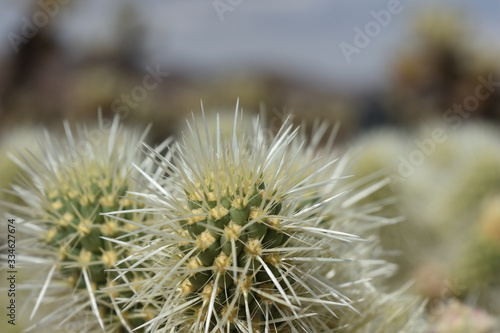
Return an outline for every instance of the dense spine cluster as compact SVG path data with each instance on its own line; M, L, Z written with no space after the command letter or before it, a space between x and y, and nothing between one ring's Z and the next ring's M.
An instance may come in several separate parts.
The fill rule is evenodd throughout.
M83 155L76 152L79 145L90 141L96 133L79 128L76 139L66 125L67 139L56 143L47 133L41 156L13 158L27 175L13 190L27 204L16 208L27 216L22 229L32 235L23 245L23 258L27 264L41 265L48 274L36 284L40 291L33 313L42 305L53 304L55 308L30 328L66 332L166 332L170 333L345 332L424 332L425 324L413 325L422 310L420 299L412 297L401 297L402 293L385 294L378 290L377 280L391 276L394 266L378 258L384 254L373 231L397 220L374 216L383 209L385 200L366 202L366 198L387 184L387 180L359 179L354 182L344 182L351 158L348 154L339 159L331 149L336 128L327 140L327 125L319 125L310 139L287 121L275 135L269 135L257 118L252 129L240 123L241 114L236 112L231 136L221 131L219 121L214 129L208 129L206 118L200 127L194 118L182 140L165 142L158 147L143 146L148 158L138 158L136 147L142 138L120 126L117 117L108 129L100 122L98 140L89 145ZM388 324L384 318L388 315L395 319Z
M70 179L60 179L61 183L47 192L46 197L48 201L44 225L48 230L45 235L44 241L53 252L58 254L59 263L56 268L61 279L65 278L75 293L80 291L98 294L99 304L96 303L101 318L115 318L111 321L119 325L114 328L118 332L122 331L120 320L115 313L110 296L100 290L114 286L113 280L117 277L117 273L113 270L117 262L125 258L129 254L123 249L117 249L115 244L104 238L116 238L124 235L135 228L131 225L102 215L99 213L121 210L132 210L142 207L143 204L125 197L129 186L129 179L111 178L101 178L106 174L106 170L88 170L89 174L84 177L76 177L77 181ZM128 325L134 328L145 321L134 310L120 314ZM138 222L143 219L137 212L119 215ZM120 293L120 297L130 297L133 293L129 291ZM115 325L110 324L108 330Z
M148 191L137 195L146 202L149 209L162 217L155 223L140 229L142 236L129 242L132 253L129 258L130 268L121 270L120 277L126 278L130 273L142 271L134 262L138 262L153 273L129 301L129 306L140 303L155 309L156 316L140 327L148 332L205 333L290 332L342 332L349 329L349 318L363 318L356 309L367 298L375 299L382 295L370 281L391 274L392 266L377 258L380 252L376 236L363 240L358 236L392 221L371 216L378 208L373 203L353 209L356 204L378 189L383 183L350 193L341 183L349 158L337 159L325 150L321 157L319 144L327 128L321 125L308 146L298 130L287 122L274 137L264 137L258 120L253 131L242 131L237 112L232 137L220 135L218 125L213 133L197 124L194 117L184 138L170 146L168 158L146 145L146 149L159 166L156 178L138 168L150 184ZM393 332L409 323L408 314L418 302L396 299L391 303L400 308L400 317ZM379 324L384 314L371 307L370 314ZM356 319L361 327L364 321Z
M233 191L228 189L218 200L209 180L204 186L200 186L196 192L188 195L188 207L193 215L189 219L180 221L183 236L191 240L180 244L181 256L189 255L194 248L195 251L188 260L188 264L191 269L208 269L190 274L182 284L182 289L187 300L194 299L199 300L188 311L193 315L208 311L207 302L203 303L203 299L215 292L214 310L227 320L231 329L237 319L244 322L253 322L253 327L258 330L266 315L266 302L275 318L280 318L278 308L274 307L265 294L279 293L273 281L279 279L280 286L285 290L287 286L284 279L280 277L279 268L281 258L278 246L286 246L290 237L282 228L279 217L281 206L278 198L266 198L265 183L261 182ZM216 326L215 319L210 325ZM245 305L245 299L248 304L248 309Z
M120 220L102 215L107 212L124 211L117 216L141 223L145 222L147 215L136 211L144 205L126 194L135 188L131 178L132 162L140 163L136 148L141 140L137 132L126 130L116 118L107 128L101 120L99 127L93 130L79 127L76 138L68 127L66 140L56 141L47 133L44 139L46 146L41 144L40 149L43 153L36 157L25 154L13 158L27 175L13 188L25 205L17 207L21 213L30 215L23 224L23 230L32 235L23 245L27 265L41 265L40 270L46 272L32 315L34 316L42 304L54 307L51 313L32 326L33 331L42 328L59 331L103 329L107 332L122 332L129 331L145 322L148 316L138 304L125 311L120 310L122 300L131 297L134 292L133 287L114 289L111 293L107 288L116 286L117 263L129 255L128 250L109 241L134 231L136 227ZM134 272L129 280L136 283L148 274ZM125 243L133 236L121 238ZM85 145L86 150L77 149Z

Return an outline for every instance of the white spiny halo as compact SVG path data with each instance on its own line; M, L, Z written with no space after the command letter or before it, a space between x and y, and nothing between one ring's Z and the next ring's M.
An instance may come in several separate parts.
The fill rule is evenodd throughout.
M362 327L362 315L356 309L359 304L383 295L377 290L373 281L392 274L394 267L379 258L381 251L373 230L394 220L375 217L373 213L380 209L380 203L356 204L385 184L386 180L363 188L361 180L347 189L343 181L350 157L335 158L330 151L333 134L324 149L320 143L328 128L323 125L316 128L316 134L309 140L287 120L276 135L270 135L259 120L255 120L253 131L242 130L241 114L236 110L232 136L220 136L219 125L209 129L203 116L201 125L194 115L182 140L170 146L171 159L167 159L145 144L145 149L160 168L155 177L138 167L149 184L149 191L134 194L142 197L148 210L152 209L163 216L162 220L136 231L144 235L128 241L132 250L129 267L120 271L123 278L134 272L149 271L153 276L146 280L130 300L129 307L140 302L156 310L155 317L143 325L147 332L239 333L244 332L316 332L349 331L349 321L341 318L358 318L358 327ZM405 302L395 296L394 301L401 305L399 325L391 323L394 332L408 323L406 315L415 307L415 301ZM371 311L370 315L378 320L369 327L380 329L381 315L375 306L360 306Z
M133 163L140 163L145 170L151 162L143 160L138 146L148 132L134 130L124 127L117 116L110 122L100 116L98 127L79 126L74 132L68 123L63 124L66 136L62 138L46 133L39 141L40 154L31 154L30 150L10 155L24 173L11 191L25 204L8 206L20 218L19 231L23 233L18 245L19 263L25 266L37 267L41 273L19 288L29 288L33 290L32 299L36 301L32 311L32 318L40 307L44 308L42 320L32 323L31 331L72 332L122 332L131 330L145 321L147 315L136 306L126 313L120 310L121 299L134 292L130 287L113 294L101 290L114 284L113 279L118 273L107 270L114 268L117 261L126 256L128 250L108 241L104 237L116 237L133 231L133 226L99 214L104 212L142 208L142 202L126 196L126 192L135 190L135 184L132 180ZM118 215L140 223L144 221L146 214L136 211ZM148 273L134 273L130 280L140 280ZM47 315L46 308L52 309Z

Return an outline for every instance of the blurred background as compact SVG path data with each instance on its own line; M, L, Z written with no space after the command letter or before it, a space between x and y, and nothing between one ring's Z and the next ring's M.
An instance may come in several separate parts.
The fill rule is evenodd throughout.
M402 268L392 283L400 284L410 278L417 280L416 291L432 299L456 298L468 305L499 316L500 271L500 156L500 2L488 0L421 1L401 0L320 1L206 0L165 1L87 0L0 0L0 146L2 175L0 187L7 188L17 171L5 154L14 147L34 147L35 137L43 126L58 131L64 118L74 122L95 121L98 108L107 118L119 113L129 125L153 123L150 140L154 143L180 131L188 114L201 111L200 99L207 112L233 113L237 98L246 113L264 112L271 125L292 113L296 122L318 119L342 123L337 141L341 149L354 147L361 157L354 170L360 177L379 170L405 178L383 193L377 193L376 200L387 194L398 198L398 204L382 213L392 216L403 215L409 223L383 232L383 241L387 248L400 251L396 261ZM446 142L436 142L432 133L436 129L445 132ZM432 153L423 143L433 139ZM420 163L415 154L415 150L425 155ZM481 272L471 278L466 272L471 270ZM413 168L407 177L401 174Z
M341 137L351 136L365 129L387 124L413 126L430 116L439 116L474 90L479 74L485 77L499 72L500 38L500 3L493 1L381 1L365 0L353 2L309 1L254 1L236 0L184 1L60 0L30 1L0 0L0 122L4 129L26 122L49 125L62 119L94 119L99 106L109 116L118 110L127 110L127 121L133 123L155 121L153 132L158 139L175 132L178 121L193 111L199 111L201 98L207 110L233 110L237 97L246 112L257 112L262 104L271 115L273 110L292 112L300 118L319 118L343 122ZM474 111L470 118L498 119L500 115L497 91ZM159 73L145 89L143 80L152 71Z

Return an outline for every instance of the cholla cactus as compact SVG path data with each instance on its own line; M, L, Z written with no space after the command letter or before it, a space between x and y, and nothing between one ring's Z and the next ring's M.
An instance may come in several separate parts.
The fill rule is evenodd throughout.
M456 261L456 266L454 272L469 294L472 294L478 304L487 309L496 315L500 315L500 209L500 195L485 200L482 211L479 216L476 227L469 240L464 247Z
M450 283L453 290L460 291L460 297L473 299L474 304L498 314L498 293L492 291L498 289L498 265L495 260L498 260L497 240L491 240L495 231L480 231L483 226L482 205L500 192L500 138L497 127L482 123L467 124L455 130L437 122L428 132L418 138L420 142L431 139L431 132L437 128L442 128L444 140L442 143L434 142L434 147L428 146L429 153L425 155L425 163L415 167L415 172L404 184L401 195L410 223L428 232L427 238L419 237L411 252L418 252L426 262L425 267L431 261L436 263L439 270L436 275L443 275L442 285ZM486 219L495 224L494 219L490 217ZM445 289L440 293L448 293ZM488 210L494 212L493 207Z
M446 303L436 309L433 314L432 323L429 333L446 333L450 332L459 333L467 333L471 332L480 333L489 333L498 332L498 321L482 310L471 308L455 300Z
M479 123L467 125L454 132L451 128L445 129L446 141L442 144L437 145L436 152L429 157L429 161L432 162L441 157L441 163L427 163L420 167L423 175L419 182L426 183L424 177L435 183L437 188L433 195L428 195L428 202L423 202L428 206L427 215L438 230L447 236L450 230L462 231L465 239L469 237L470 229L479 213L481 203L484 199L496 194L500 191L500 137L497 127L490 124Z
M106 240L105 237L117 237L131 231L133 226L101 215L100 213L118 210L132 210L143 206L140 202L124 197L127 191L133 190L131 174L132 163L139 163L137 145L145 135L125 128L119 124L119 119L115 118L111 124L106 124L101 117L97 129L78 128L75 137L68 124L64 124L67 137L63 140L55 140L47 132L39 144L42 153L36 156L26 153L13 158L26 174L13 189L25 205L12 207L25 217L20 229L32 235L18 247L23 263L47 272L41 283L34 283L39 292L33 315L42 303L44 308L54 303L53 311L31 328L38 330L44 328L51 331L94 332L101 328L108 332L119 332L130 330L144 321L147 314L136 306L122 313L119 309L120 298L133 293L132 289L125 289L113 294L102 292L102 288L111 286L117 273L109 270L115 267L115 263L127 255L127 251ZM145 214L136 211L119 215L139 223L144 220ZM130 282L139 280L148 273L134 273Z
M413 196L420 196L423 190L414 186L421 184L413 180L419 176L418 170L403 170L406 174L401 171L402 160L407 159L408 152L413 145L409 134L390 128L375 130L356 139L352 145L352 149L356 154L351 171L354 175L349 181L353 183L360 180L373 183L379 182L388 177L391 181L390 185L381 188L365 198L362 202L369 203L385 203L384 209L377 214L389 217L405 216L407 206L404 201L408 183L412 182ZM392 255L389 260L399 265L397 273L386 282L391 285L404 285L411 276L413 269L426 253L425 249L422 249L422 244L433 244L433 238L424 224L414 220L409 220L402 223L396 223L380 228L380 241L384 249L391 251L398 251L397 255ZM408 171L417 171L412 174ZM429 191L427 186L424 191Z
M364 316L350 317L352 318L341 317L340 321L346 329L345 332L368 333L405 332L427 332L428 326L428 322L423 314L426 303L406 291L410 284L407 284L395 292L387 293L382 293L370 287L371 291L365 291L364 300L357 305L358 311Z
M2 174L0 181L0 200L13 201L19 203L16 197L12 196L6 190L16 177L17 174L20 170L12 160L8 158L8 154L12 147L31 147L33 153L38 153L38 150L36 146L36 139L42 132L41 128L33 126L25 126L17 128L10 131L3 132L0 138L0 174ZM0 207L1 211L3 207Z
M391 221L370 215L381 208L373 204L353 208L358 202L378 188L380 184L350 193L342 184L348 158L337 160L326 150L324 156L318 155L319 143L326 130L325 125L319 128L308 146L291 124L285 124L275 136L267 136L258 120L254 124L254 130L239 132L242 127L237 112L234 122L233 136L220 137L218 127L211 132L206 125L198 126L195 117L182 141L169 148L175 153L172 161L146 146L166 177L154 178L146 171L139 169L150 183L150 192L142 194L143 200L164 216L162 221L140 229L144 236L129 241L130 248L137 251L129 257L130 267L122 271L121 277L147 270L155 274L141 286L128 307L141 303L156 310L156 316L143 326L150 332L317 332L350 331L349 318L360 318L356 306L378 313L368 315L380 318L377 307L360 306L364 302L372 302L372 295L379 295L372 280L392 273L392 267L381 260L373 260L381 253L376 237L372 235L363 240L358 236L366 236L374 229ZM407 312L402 321L405 326L410 318ZM406 303L405 310L412 308ZM387 301L401 301L396 298ZM393 331L391 326L385 332Z

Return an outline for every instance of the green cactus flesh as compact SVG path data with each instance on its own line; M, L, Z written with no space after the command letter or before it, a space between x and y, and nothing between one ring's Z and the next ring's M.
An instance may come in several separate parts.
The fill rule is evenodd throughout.
M208 304L212 303L214 312L219 314L223 322L229 323L231 332L237 332L234 323L236 319L250 324L254 329L258 329L269 315L274 319L282 317L283 311L277 308L266 296L278 293L276 281L283 290L287 290L287 285L280 276L277 266L281 261L277 248L286 246L290 237L282 229L278 215L282 209L278 199L266 200L265 184L262 182L254 187L252 193L224 193L217 201L215 193L210 191L210 187L199 188L199 192L188 194L187 208L191 213L187 219L181 221L181 235L190 240L179 244L180 257L189 256L187 266L189 274L185 275L181 288L186 302L195 302L185 311L187 316L192 316L193 322L206 320L210 310ZM216 318L210 318L211 330L216 324ZM215 301L210 300L215 296Z
M85 268L88 275L92 290L98 294L103 288L115 286L113 282L119 272L107 270L115 267L116 263L128 255L126 251L115 250L115 243L104 240L100 236L115 238L124 235L131 230L131 225L99 214L103 212L136 209L141 203L123 197L128 189L128 182L124 180L101 178L97 173L86 179L82 178L77 182L60 182L67 185L55 187L46 194L48 202L46 219L49 229L44 240L46 244L59 254L60 264L58 268L60 273L74 289L85 291L88 289L83 274ZM102 318L115 318L114 322L115 332L121 332L122 328L112 306L109 297L100 295L105 298L105 302L101 302L99 306ZM135 327L144 323L144 317L137 308L133 308L122 314L130 326ZM119 216L131 220L136 220L136 213L124 213ZM119 292L120 297L132 297L132 291Z

